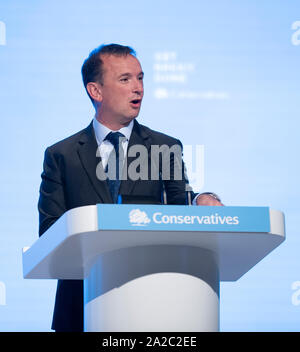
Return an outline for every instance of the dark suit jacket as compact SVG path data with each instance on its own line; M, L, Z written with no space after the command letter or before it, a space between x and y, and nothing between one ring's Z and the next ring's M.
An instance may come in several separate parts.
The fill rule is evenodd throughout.
M46 149L44 161L44 167L40 189L40 196L38 205L40 222L39 235L43 234L56 220L68 210L73 208L100 203L112 203L111 197L106 180L100 181L96 175L96 168L102 165L100 157L96 157L97 145L92 123L88 127L72 136ZM170 179L162 182L161 178L156 180L125 180L121 182L120 192L126 200L133 196L145 203L161 204L162 186L166 191L168 204L186 204L186 194L185 189L187 181L182 170L182 180L174 179L174 164L178 166L182 161L181 156L177 164L171 153L170 174ZM52 329L59 331L83 331L83 280L59 280L57 290ZM150 151L151 145L164 145L171 146L178 145L182 148L180 141L161 133L151 130L135 121L128 147L139 144L145 146L149 152L147 158L143 162L148 163L150 176L151 162L151 156ZM127 157L127 167L135 158ZM159 174L161 174L162 164L159 160Z

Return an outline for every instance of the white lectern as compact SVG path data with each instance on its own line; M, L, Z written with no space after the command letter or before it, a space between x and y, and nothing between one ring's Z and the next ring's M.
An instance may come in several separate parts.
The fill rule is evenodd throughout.
M156 205L130 205L101 204L69 210L30 247L23 249L23 271L25 279L84 279L84 331L219 331L219 281L235 281L248 271L285 239L284 217L282 212L264 207L216 207Z

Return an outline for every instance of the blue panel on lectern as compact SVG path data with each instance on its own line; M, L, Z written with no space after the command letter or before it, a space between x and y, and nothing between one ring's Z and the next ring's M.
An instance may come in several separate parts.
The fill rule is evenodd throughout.
M208 206L150 205L132 205L124 204L120 205L110 204L97 204L98 218L98 226L99 230L143 230L182 231L205 231L248 232L270 232L269 207L230 207Z

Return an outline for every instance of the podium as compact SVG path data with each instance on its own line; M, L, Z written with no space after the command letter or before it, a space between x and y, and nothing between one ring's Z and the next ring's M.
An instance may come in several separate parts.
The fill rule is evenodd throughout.
M219 281L236 281L285 240L284 216L282 212L265 207L231 207L125 204L98 204L69 210L62 216L31 246L23 249L23 274L25 279L84 279L84 331L219 331Z

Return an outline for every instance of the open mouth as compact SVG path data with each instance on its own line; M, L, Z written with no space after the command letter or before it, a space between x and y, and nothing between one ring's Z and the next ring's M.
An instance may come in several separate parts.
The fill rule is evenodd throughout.
M139 106L141 102L141 99L134 99L130 101L131 104L135 106Z

